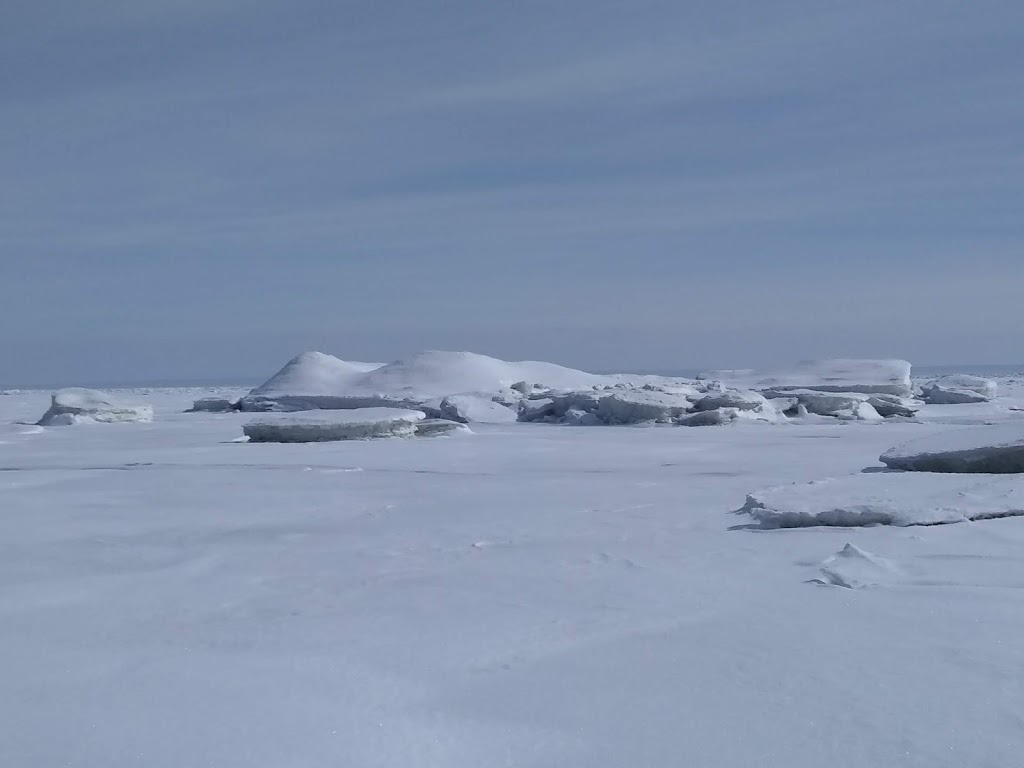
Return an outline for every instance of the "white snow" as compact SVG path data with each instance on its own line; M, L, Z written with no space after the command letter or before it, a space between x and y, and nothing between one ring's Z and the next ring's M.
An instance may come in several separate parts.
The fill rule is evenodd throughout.
M197 765L477 768L481 766L665 766L809 768L1016 766L1024 749L1018 674L1023 667L1024 518L1012 517L954 525L765 529L748 515L732 514L750 490L835 477L873 485L849 491L829 483L810 513L888 498L891 514L928 520L1013 511L1023 477L860 472L892 445L948 431L947 422L1024 424L1024 386L1001 377L997 402L923 407L916 423L895 419L877 427L815 415L762 429L739 415L723 429L629 428L572 429L544 424L474 424L472 437L421 439L247 445L236 442L251 414L182 413L195 398L242 396L241 388L110 391L111 398L153 407L152 424L90 429L27 428L49 406L49 392L22 392L0 399L0 765L175 768Z
M983 480L959 476L877 472L769 488L750 493L742 510L766 528L885 525L906 526L951 523L1024 514L1024 478L996 478Z
M905 360L887 359L831 359L805 362L791 368L776 371L730 370L709 371L701 375L703 379L719 381L730 387L760 391L814 390L822 392L855 392L873 394L886 394L908 397L912 395L911 364Z
M347 440L361 440L386 437L409 437L416 434L416 422L425 418L425 413L418 411L388 408L365 408L337 411L309 411L296 413L268 414L251 421L243 426L243 432L253 442L299 443Z
M880 460L890 468L921 472L966 473L1024 473L1024 421L1015 423L971 428L940 433L892 448L881 456Z
M153 411L151 406L128 404L106 393L95 390L76 388L62 389L53 394L49 408L37 423L42 426L63 426L81 423L147 422L153 419Z

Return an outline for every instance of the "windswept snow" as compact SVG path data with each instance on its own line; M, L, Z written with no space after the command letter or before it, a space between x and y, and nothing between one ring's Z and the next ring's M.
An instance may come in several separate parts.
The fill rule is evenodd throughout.
M60 390L53 394L50 407L37 423L42 426L61 426L82 423L147 422L153 420L152 406L128 404L106 393L95 390L74 388Z
M367 408L338 411L311 411L298 413L270 414L260 417L244 425L243 432L253 442L301 443L349 440L361 440L388 437L410 437L416 435L416 423L424 419L426 414L419 411L385 408Z
M771 487L750 493L742 510L765 528L786 528L824 526L850 527L876 525L910 526L946 523L1024 515L1024 478L994 478L982 480L955 476L881 472L860 474L797 484Z
M1024 473L1024 421L1013 423L956 430L933 435L892 448L881 456L880 460L890 468L918 472L953 473L989 473L993 474Z
M907 397L912 396L911 364L905 360L887 359L832 359L806 362L788 369L775 371L731 370L708 371L701 378L719 381L730 387L762 391L813 390L823 392L885 394Z

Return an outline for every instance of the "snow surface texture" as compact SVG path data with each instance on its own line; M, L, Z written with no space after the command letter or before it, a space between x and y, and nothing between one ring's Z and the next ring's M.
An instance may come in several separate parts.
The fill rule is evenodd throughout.
M299 413L269 414L244 425L243 432L253 442L300 443L351 440L361 440L391 437L413 437L416 433L416 422L423 420L425 416L424 412L389 408L367 408L338 411L310 411Z
M904 444L891 449L881 456L880 460L890 468L918 472L955 473L989 473L993 474L1024 473L1024 423L1004 425L979 427L942 433Z
M794 527L892 525L897 526L928 525L1024 515L1024 478L997 478L983 480L945 475L934 476L915 473L882 473L859 473L852 476L770 488L749 494L741 512L748 514L765 528L790 528Z
M125 403L106 393L94 390L69 388L58 391L52 395L51 405L37 423L42 426L63 426L82 423L147 422L153 419L153 409L147 405L134 405Z
M110 395L154 407L154 423L137 428L54 429L26 426L48 408L48 392L0 396L0 765L92 768L214 766L334 768L524 766L759 768L946 768L1018 766L1024 749L1019 673L1023 666L1024 519L1014 517L961 525L729 531L749 518L732 515L750 489L857 473L891 445L948 430L948 423L1023 422L1024 386L1001 379L999 402L923 407L917 424L892 420L882 428L820 417L793 420L784 428L760 428L739 419L726 429L576 429L527 424L475 425L472 439L350 441L307 444L236 445L246 415L181 412L200 396L237 399L245 390L138 390ZM1017 478L887 473L862 477L978 484L978 497ZM840 556L849 543L865 554ZM948 507L962 497L938 497Z
M719 381L728 386L759 391L815 390L821 392L854 392L872 394L886 394L909 398L913 393L911 378L911 363L902 360L835 359L806 362L789 369L778 371L730 370L705 372L701 378Z

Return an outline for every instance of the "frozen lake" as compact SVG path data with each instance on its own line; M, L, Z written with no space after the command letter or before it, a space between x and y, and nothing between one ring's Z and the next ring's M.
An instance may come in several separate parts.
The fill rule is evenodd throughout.
M924 423L736 424L726 427L566 427L540 424L474 425L472 436L289 445L235 443L249 414L183 414L193 398L222 391L148 390L133 395L156 410L153 423L31 427L50 403L46 392L0 396L0 765L175 768L186 766L311 766L479 768L483 766L766 766L813 768L1012 766L1024 749L1024 518L924 527L753 529L738 511L749 492L765 486L859 473L893 445L962 424L1017 420L1024 413L990 405L924 408ZM862 589L826 585L848 543L869 556L854 563Z

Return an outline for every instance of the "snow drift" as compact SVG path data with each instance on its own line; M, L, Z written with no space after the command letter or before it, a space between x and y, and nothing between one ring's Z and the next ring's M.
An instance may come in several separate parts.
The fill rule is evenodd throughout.
M928 525L1024 515L1024 479L1007 477L982 480L957 476L882 472L769 488L749 494L741 510L766 528L784 528L817 526Z
M151 406L127 404L101 391L76 388L70 388L57 391L52 396L51 406L36 424L43 426L69 425L86 422L108 423L123 422L152 422L153 411Z
M918 472L953 473L980 473L995 474L1024 473L1024 423L1012 423L996 426L984 426L942 433L906 443L891 449L881 456L880 460L890 468Z

